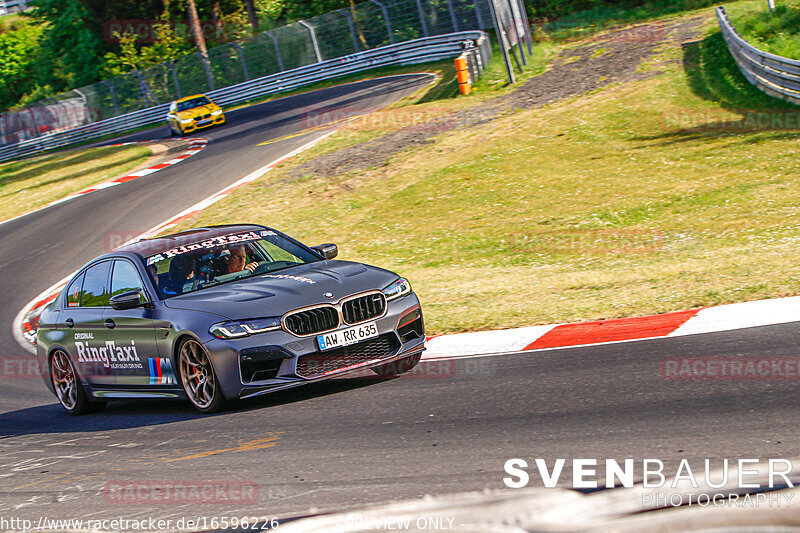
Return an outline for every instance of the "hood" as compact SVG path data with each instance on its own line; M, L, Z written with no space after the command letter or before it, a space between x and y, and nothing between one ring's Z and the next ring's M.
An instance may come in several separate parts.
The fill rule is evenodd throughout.
M335 303L349 295L369 290L381 290L399 277L395 274L386 270L358 263L344 261L326 260L281 270L270 274L263 274L170 298L164 301L166 306L175 309L193 310L213 313L234 320L263 317L280 316L293 309L324 303ZM334 294L331 298L324 296L326 292Z
M215 103L211 103L202 106L186 110L178 113L182 117L187 118L205 114L220 109Z

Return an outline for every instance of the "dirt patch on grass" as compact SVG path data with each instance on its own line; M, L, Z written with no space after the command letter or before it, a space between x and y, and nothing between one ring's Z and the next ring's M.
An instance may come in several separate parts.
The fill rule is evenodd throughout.
M511 110L537 107L591 92L616 83L622 83L645 79L661 74L658 70L640 71L640 66L665 46L677 46L686 41L698 38L703 22L702 16L686 20L663 21L620 28L595 37L586 43L566 50L557 57L547 71L530 79L511 93L482 103L469 109L444 116L437 120L406 127L373 140L324 154L293 169L288 175L289 179L325 177L387 165L392 154L414 147L433 143L433 138L446 131L483 124L495 119Z

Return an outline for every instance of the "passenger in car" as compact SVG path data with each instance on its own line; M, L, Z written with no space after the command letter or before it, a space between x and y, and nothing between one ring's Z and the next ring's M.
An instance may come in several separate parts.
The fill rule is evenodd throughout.
M196 281L196 266L197 256L187 254L174 257L170 263L169 268L169 275L164 287L160 289L166 295L176 295L183 294L186 283L192 283Z

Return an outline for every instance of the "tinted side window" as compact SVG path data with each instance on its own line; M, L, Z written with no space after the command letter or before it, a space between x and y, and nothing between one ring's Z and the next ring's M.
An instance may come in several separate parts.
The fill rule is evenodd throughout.
M118 260L114 262L111 286L111 295L112 297L122 293L134 290L141 290L144 295L145 292L144 285L134 265L127 261Z
M81 298L82 290L82 286L84 278L84 274L81 274L71 283L67 291L67 295L66 304L67 307L79 307Z
M109 272L111 262L107 261L102 263L95 265L86 270L84 277L83 290L83 294L81 300L81 307L98 307L109 306L108 282Z

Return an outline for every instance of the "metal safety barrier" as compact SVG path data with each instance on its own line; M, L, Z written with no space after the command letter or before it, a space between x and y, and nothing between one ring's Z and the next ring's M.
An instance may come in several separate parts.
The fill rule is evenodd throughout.
M268 95L298 88L331 79L389 65L404 65L428 62L454 57L466 51L470 54L471 69L475 69L476 77L485 67L491 56L491 47L488 36L482 31L466 31L413 40L364 51L281 72L205 93L220 105L225 106L245 102ZM96 139L165 120L169 103L159 105L64 131L58 132L0 147L0 162L80 142Z
M747 80L768 95L790 101L796 104L800 104L800 61L783 57L759 50L743 39L737 32L731 23L724 7L720 6L716 10L719 26L731 54L739 66L740 70Z

